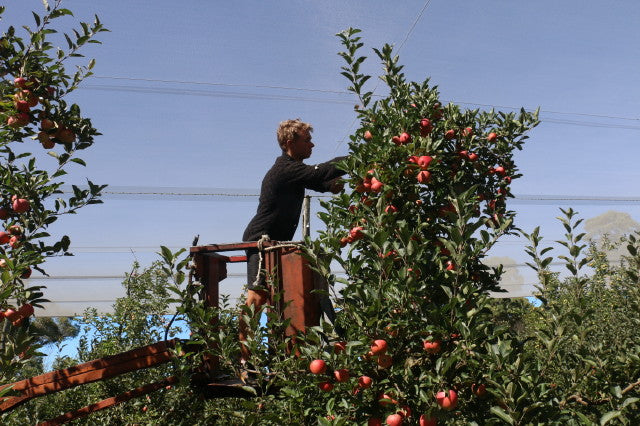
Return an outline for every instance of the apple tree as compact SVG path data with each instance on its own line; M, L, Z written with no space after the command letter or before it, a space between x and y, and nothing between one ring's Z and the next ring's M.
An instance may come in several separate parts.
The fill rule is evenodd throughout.
M94 60L85 65L78 62L82 56L79 50L89 43L100 43L94 38L97 34L106 30L96 16L93 23L80 22L78 28L68 33L59 33L53 27L59 18L72 15L71 10L61 7L61 0L50 2L44 1L44 14L33 13L34 25L17 28L8 26L0 39L0 219L0 361L0 382L8 380L24 360L36 353L35 337L29 323L35 308L44 302L43 286L30 286L28 280L33 269L45 274L42 265L47 257L69 255L70 240L68 236L54 238L49 235L49 227L61 216L75 213L84 206L100 202L99 197L103 186L88 181L86 190L74 185L71 195L63 192L63 179L72 164L86 165L78 155L82 150L91 147L98 132L92 125L90 119L83 116L78 105L68 103L67 98L92 71ZM71 64L75 69L72 73L65 68L65 64ZM0 20L6 8L0 7ZM64 43L64 48L56 47L55 43Z
M537 408L523 409L518 387L506 385L514 373L504 365L519 351L519 342L508 335L508 328L494 322L488 291L500 291L501 268L489 268L481 262L498 237L515 232L513 211L507 209L511 182L520 176L512 154L523 147L527 131L538 124L537 113L464 110L455 104L442 105L437 88L428 83L407 81L390 45L374 51L385 67L381 78L388 88L388 96L374 100L373 93L364 90L369 77L359 71L365 57L357 55L362 44L355 28L338 34L345 48L343 74L351 82L349 89L359 97L360 105L355 109L361 125L350 138L349 156L338 165L347 172L346 191L323 204L326 211L319 214L327 226L316 241L308 240L306 253L314 268L338 290L336 324L323 323L297 338L298 348L288 352L292 341L280 340L250 314L245 321L253 320L254 336L248 342L252 354L251 365L259 386L253 407L242 413L245 423L278 424L303 418L305 424L377 424L475 422L502 421L525 422L533 418ZM192 302L194 298L185 293L185 312L193 322L202 317L193 339L205 343L221 359L222 367L237 374L237 329L205 326L209 320ZM332 276L331 265L337 263L345 270L346 278Z
M318 388L313 391L327 402L313 410L314 415L328 415L360 422L422 420L481 422L499 419L513 409L507 392L494 384L501 381L501 352L513 349L502 328L493 325L487 291L499 291L500 268L489 268L481 262L498 237L514 232L514 212L507 208L511 182L521 176L513 158L514 151L523 148L527 131L538 124L537 113L508 113L462 109L454 104L442 105L437 88L426 82L407 82L391 46L373 50L385 66L382 81L388 86L388 96L375 100L364 88L369 77L359 71L365 57L357 55L362 44L357 30L349 29L339 35L345 48L343 74L351 83L349 89L358 95L361 105L356 109L361 126L350 139L350 155L342 164L350 190L324 204L327 211L319 215L328 227L310 246L309 254L315 261L317 269L334 282L341 283L337 327L343 333L331 333L329 339L346 342L344 350L302 348L306 355L327 360L333 370L349 369L351 379L343 382L336 377L327 377L336 389L328 393ZM337 262L346 271L346 279L331 276L330 263ZM358 383L361 377L370 377L371 385Z

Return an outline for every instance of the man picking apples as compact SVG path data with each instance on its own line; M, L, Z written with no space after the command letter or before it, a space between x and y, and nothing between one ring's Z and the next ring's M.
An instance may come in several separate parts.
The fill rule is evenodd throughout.
M338 157L326 162L313 166L304 164L303 161L311 156L314 145L311 141L312 126L297 119L280 122L277 132L277 139L282 152L263 179L257 212L244 231L243 241L257 241L264 235L268 235L270 239L278 241L289 241L293 238L299 222L304 197L305 189L311 189L318 192L327 192L338 193L344 188L338 178L346 173L336 167L333 163L345 157ZM248 291L246 304L258 308L267 302L268 292L265 286L264 272L259 270L259 253L257 249L249 249L247 253L247 261ZM246 324L241 320L240 327L240 342L246 341ZM247 348L241 344L242 361L246 361L249 356Z

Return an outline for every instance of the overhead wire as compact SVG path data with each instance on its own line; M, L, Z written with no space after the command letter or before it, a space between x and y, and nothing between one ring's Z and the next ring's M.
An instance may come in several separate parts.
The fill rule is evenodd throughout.
M156 94L163 94L193 96L269 100L295 101L349 105L353 104L352 100L301 97L258 93L210 91L153 87L84 84L80 89L90 90L130 92ZM633 130L640 130L640 126L636 126L621 124L596 122L576 120L565 120L542 117L540 122L589 127L594 127ZM553 111L540 109L542 114L553 114L570 115L640 122L640 118L590 113ZM316 89L289 88L282 86L267 86L255 85L255 87L265 87L337 94L348 94L350 92ZM445 101L463 105L482 106L502 109L521 110L517 107L459 101ZM347 133L336 145L336 150L343 144L358 118L356 116L351 124ZM252 87L252 85L194 82L190 84L207 84L225 86L247 86ZM535 110L525 108L525 111L531 112ZM185 82L175 81L175 83L187 83ZM372 95L380 98L382 95ZM144 81L151 79L138 79ZM116 79L121 77L111 77Z
M147 195L173 197L183 197L187 196L204 197L210 196L231 197L259 197L259 191L256 189L246 189L247 193L233 192L225 192L225 188L199 188L191 191L185 190L177 190L173 191L157 189L166 187L140 186L133 186L131 187L116 187L112 190L106 189L102 191L102 195ZM534 194L513 195L512 201L539 201L543 202L554 201L581 201L604 202L628 202L635 203L640 202L640 196L624 197L626 196L599 196L575 195ZM61 187L63 193L71 194L73 191L70 185L65 185ZM331 195L310 195L311 198L331 198Z
M83 84L78 90L91 89L109 91L122 91L193 95L231 97L251 97L276 100L295 100L349 104L353 101L334 99L315 99L239 92L214 92L198 90L177 89L142 86L131 86L103 85ZM226 87L266 88L271 89L347 95L352 93L345 90L336 90L270 85L248 84L241 84L214 82L168 80L112 76L91 76L93 78L119 80L194 85L202 85ZM540 108L540 113L547 114L567 115L640 122L640 118L624 116L586 112L549 110ZM442 99L446 103L450 102L455 104L512 110L519 111L522 107L456 100ZM567 122L549 119L543 121L558 122L565 124L582 124L591 122L567 121ZM529 112L533 112L536 108L523 108ZM373 97L383 97L383 95L372 94Z

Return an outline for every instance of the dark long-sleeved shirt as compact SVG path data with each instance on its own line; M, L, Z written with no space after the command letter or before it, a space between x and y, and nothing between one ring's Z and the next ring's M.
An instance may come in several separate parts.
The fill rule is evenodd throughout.
M346 157L337 157L327 162L313 166L302 163L285 154L276 159L275 163L263 178L257 212L246 228L243 235L243 241L252 241L260 239L262 235L267 234L271 239L279 241L290 241L293 237L297 228L301 212L305 188L311 189L318 192L328 192L331 188L331 181L336 178L346 173L332 164Z

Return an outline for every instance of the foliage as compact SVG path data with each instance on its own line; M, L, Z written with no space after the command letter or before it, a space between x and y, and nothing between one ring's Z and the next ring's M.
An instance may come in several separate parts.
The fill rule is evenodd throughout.
M609 263L606 252L598 249L595 241L589 246L581 241L585 234L576 232L582 221L572 209L567 209L559 219L566 230L565 240L557 241L567 249L567 255L559 255L570 274L564 278L548 269L554 258L546 255L552 247L541 248L542 238L537 227L531 234L526 234L532 244L527 249L534 262L529 265L538 273L540 281L538 297L542 303L540 307L530 309L523 318L527 328L521 334L530 340L526 350L540 365L539 377L552 391L557 420L568 423L606 423L614 419L626 424L640 419L638 412L640 397L640 338L636 331L640 321L640 291L637 272L640 262L637 231L608 246L613 250L618 245L626 246L628 254L617 267Z
M174 364L134 373L51 396L12 414L11 420L31 423L173 374L180 376L180 385L99 413L85 421L93 423L226 424L379 424L383 422L399 424L534 424L634 424L639 420L640 338L635 331L640 323L640 232L624 238L629 255L618 265L611 265L598 245L586 243L574 210L564 210L560 220L566 231L561 259L569 275L551 271L551 247L543 247L539 228L526 235L531 243L526 250L539 277L539 306L520 300L489 299L488 291L498 291L502 268L484 266L483 258L501 235L519 232L513 222L515 213L507 209L510 183L520 176L512 154L525 143L527 131L538 124L537 113L464 110L453 104L441 106L437 89L425 82L407 82L390 45L374 51L383 64L389 95L372 103L372 93L363 89L370 77L360 73L360 30L349 29L338 35L345 47L343 74L362 103L357 109L360 127L351 138L349 157L339 164L347 173L345 183L352 189L323 204L326 210L320 216L327 226L316 241L307 240L305 254L315 271L330 282L337 309L335 324L324 321L300 335L284 337L288 321L279 314L280 294L266 308L267 323L249 306L230 307L225 297L218 308L205 307L201 300L206 291L184 253L161 249L162 263L127 279L128 296L118 301L114 316L100 317L89 311L82 322L93 331L82 339L78 360L60 360L60 366L111 354L164 339L168 303L178 302L177 317L189 323L192 337L178 345ZM198 384L241 377L252 398L205 401L197 397ZM239 364L238 324L242 319L253 332L245 343L252 355L248 365ZM338 263L346 271L346 279L332 275L331 264Z
M441 106L435 86L406 81L390 45L374 51L383 62L389 96L372 103L372 95L363 90L368 77L358 71L365 58L356 54L361 45L357 30L347 30L339 35L347 51L341 53L347 64L342 70L363 105L356 110L362 126L351 137L349 157L338 166L349 173L345 181L352 189L323 204L328 212L319 214L328 227L316 241L307 241L307 255L316 270L333 284L341 283L336 326L324 322L296 339L299 345L292 348L293 341L275 337L284 325L275 314L269 327L262 326L244 309L245 321L254 321L255 335L248 342L259 395L278 388L278 395L254 399L255 409L242 412L245 423L277 424L299 420L306 424L323 423L363 423L399 412L414 423L421 414L449 422L500 421L517 409L511 386L498 386L508 379L505 360L520 353L520 344L507 336L508 327L494 325L487 292L498 289L501 268L489 268L481 262L498 237L515 231L512 212L506 206L511 181L519 177L512 152L523 147L526 131L537 124L537 115L522 110L519 114L460 109L456 104ZM184 311L194 325L194 339L220 358L227 372L238 374L236 330L230 327L234 315L219 310L206 312L195 297L201 290L195 282L180 294ZM453 390L459 395L459 407L451 412L440 408L436 394ZM309 373L309 362L320 358L330 366L326 375ZM341 264L348 278L339 280L329 272L332 261ZM472 394L479 385L488 386L492 398L477 397ZM373 353L372 341L383 339L387 345L386 352ZM227 317L222 328L207 326L215 316ZM364 375L372 379L371 387L358 387L358 378ZM348 371L348 379L333 374L343 369ZM290 356L296 350L301 356Z
M81 330L77 357L71 358L67 356L57 359L53 367L59 369L111 355L163 340L168 322L167 314L169 310L167 277L161 264L157 263L143 270L136 264L123 283L128 295L116 301L113 314L100 314L89 308L82 317L77 319L77 325ZM67 411L74 410L149 383L161 380L173 374L173 368L170 364L130 373L108 380L97 382L36 399L9 413L3 420L8 424L29 424L54 418ZM191 404L184 402L192 399L187 388L170 386L155 393L148 398L140 398L127 404L97 413L86 419L87 424L105 424L155 421L178 424ZM168 330L170 338L182 332L181 327L173 325ZM43 372L41 367L27 371L29 377Z
M42 286L29 286L28 279L33 269L46 273L41 267L47 257L69 255L70 238L66 235L54 240L47 230L61 216L75 213L84 206L100 202L99 197L103 186L87 181L88 189L82 189L74 185L72 195L63 195L63 177L72 164L86 165L78 154L92 145L97 132L88 118L82 116L79 105L67 103L65 99L91 72L95 60L90 60L87 65L76 65L76 71L70 74L65 68L65 63L83 56L79 51L85 44L99 42L94 38L97 34L106 30L97 17L91 25L81 21L78 29L69 34L63 34L68 48L56 48L49 39L58 33L52 26L59 18L72 15L71 11L60 6L61 1L57 0L51 5L44 1L45 12L42 16L34 12L35 27L22 26L26 33L23 38L14 26L9 26L0 39L0 219L4 228L0 233L0 324L2 328L0 346L0 382L5 382L30 357L37 353L40 329L29 326L33 308L45 302ZM0 6L0 20L5 8ZM48 162L43 147L51 158Z

